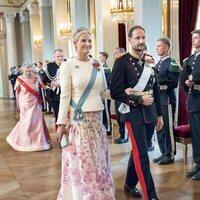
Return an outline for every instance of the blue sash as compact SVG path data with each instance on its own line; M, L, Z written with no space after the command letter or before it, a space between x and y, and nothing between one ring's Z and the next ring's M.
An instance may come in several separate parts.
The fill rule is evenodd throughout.
M84 119L84 115L82 111L82 106L87 98L93 86L96 79L97 73L97 69L96 69L93 67L92 73L90 79L90 80L87 86L82 95L77 104L76 103L73 99L71 99L70 104L74 109L74 115L73 120L76 121L82 121Z

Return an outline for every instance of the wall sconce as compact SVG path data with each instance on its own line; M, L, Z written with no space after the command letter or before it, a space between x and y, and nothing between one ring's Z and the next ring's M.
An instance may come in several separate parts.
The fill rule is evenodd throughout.
M119 22L125 23L132 22L133 20L134 13L133 4L133 0L111 0L111 8L110 12L111 10L112 19Z
M40 35L35 35L34 37L33 35L33 40L34 48L41 48L42 46L42 38L44 38Z
M60 34L62 39L70 38L69 37L69 36L71 33L71 23L60 23L59 26Z

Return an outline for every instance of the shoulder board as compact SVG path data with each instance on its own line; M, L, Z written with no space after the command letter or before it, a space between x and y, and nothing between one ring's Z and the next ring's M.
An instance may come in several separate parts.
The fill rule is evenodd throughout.
M179 63L178 63L176 59L172 58L171 57L171 61L169 69L170 72L174 72L179 73L181 71L181 67Z
M184 59L183 62L184 66L187 62L188 60L188 57Z
M194 56L194 54L191 54L191 55L183 60L183 64L187 64L187 62L190 58Z

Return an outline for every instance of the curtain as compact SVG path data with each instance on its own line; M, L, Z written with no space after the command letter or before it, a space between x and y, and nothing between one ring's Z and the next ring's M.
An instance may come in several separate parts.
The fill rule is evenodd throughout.
M119 47L124 48L126 51L126 28L124 23L118 23L118 39Z
M192 46L191 41L192 36L191 33L195 28L196 21L198 12L198 1L200 0L179 0L179 39L180 57L180 61L182 65L183 60L191 54L191 50ZM188 124L188 117L186 109L186 99L187 99L186 95L182 89L181 86L179 90L178 115L178 125Z

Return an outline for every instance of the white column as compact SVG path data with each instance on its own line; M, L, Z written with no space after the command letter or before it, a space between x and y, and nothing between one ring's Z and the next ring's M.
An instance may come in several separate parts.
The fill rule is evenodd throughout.
M110 11L111 7L111 1L104 0L98 1L100 0L95 0L95 4L96 10L95 9L96 15L96 43L97 51L96 49L97 54L101 51L106 51L109 55L108 62L107 62L110 67L112 67L114 62L113 55L115 48L118 47L118 22L112 20Z
M21 12L20 13L20 22L22 25L22 35L23 51L23 63L31 63L32 61L32 57L31 40L30 25L29 16L29 12L27 11L23 11Z
M4 13L4 16L6 20L6 27L7 33L6 37L7 43L7 49L8 67L8 71L10 71L10 67L19 65L18 64L17 57L16 40L15 23L15 21L16 13ZM11 84L9 86L9 97L13 97L13 94Z
M40 36L42 35L40 25L39 7L39 4L37 3L29 3L27 7L28 7L30 18L30 23L31 39L32 55L32 62L34 62L43 61L43 57L42 50L43 47L39 48L35 48L34 45L34 40L33 42L34 36Z
M82 27L87 27L87 29L89 25L88 21L89 23L88 16L88 5L87 0L73 0L72 2L71 0L72 20L72 29L74 32L77 28Z
M153 2L148 0L135 0L134 3L134 17L135 25L140 25L145 29L146 33L147 43L149 47L149 51L154 57L157 61L159 59L157 55L156 48L157 39L161 37L162 37L162 1L158 0L154 0Z
M71 14L66 12L68 11L67 9L66 0L52 0L53 15L54 27L54 38L55 48L57 49L59 48L63 50L64 52L64 56L67 58L69 58L73 56L69 53L72 51L72 46L70 46L71 42L71 34L69 33L68 37L64 38L61 37L60 32L60 24L67 23L68 21L67 22L68 17L67 16Z
M6 29L7 35L6 39L7 39L8 62L8 67L16 66L18 63L17 58L16 41L15 23L15 21L16 13L6 13L4 14L6 21Z
M38 0L39 4L40 16L42 33L43 37L43 58L46 59L50 60L53 59L54 45L54 37L53 24L52 7L52 0Z

